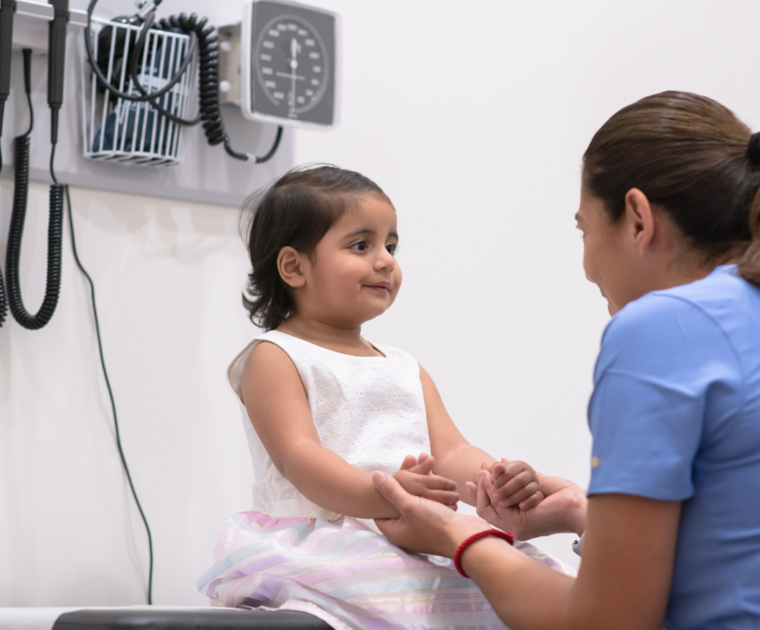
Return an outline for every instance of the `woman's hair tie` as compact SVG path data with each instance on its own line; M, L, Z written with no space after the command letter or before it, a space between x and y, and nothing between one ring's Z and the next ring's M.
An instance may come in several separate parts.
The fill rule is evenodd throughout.
M748 149L749 157L752 164L756 165L760 165L760 145L758 144L758 140L760 137L760 132L752 134L749 140Z

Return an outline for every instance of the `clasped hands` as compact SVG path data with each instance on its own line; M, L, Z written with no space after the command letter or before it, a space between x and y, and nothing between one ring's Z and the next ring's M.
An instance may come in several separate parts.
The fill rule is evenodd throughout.
M407 456L399 472L392 476L379 472L373 473L373 481L378 492L399 511L400 517L389 519L375 519L379 529L396 545L408 551L453 557L458 545L469 536L491 526L514 533L517 539L524 540L560 532L574 532L580 535L585 530L586 500L585 492L577 485L563 478L537 474L528 465L509 467L523 462L500 462L482 467L477 484L468 481L466 491L476 499L478 517L457 514L452 507L457 485L452 481L431 474L434 462L430 456L423 455L418 458ZM510 485L511 480L520 478L519 482ZM525 484L531 474L536 477Z
M503 461L492 464L483 463L478 484L467 482L466 489L473 503L481 507L477 501L480 492L480 502L484 503L487 497L489 506L482 505L484 510L489 509L494 513L509 509L528 510L538 505L543 500L544 496L540 489L538 476L531 466L522 461ZM418 457L407 455L398 472L392 475L409 494L429 499L435 501L455 510L460 499L455 482L444 477L432 474L435 461L433 456L423 453Z

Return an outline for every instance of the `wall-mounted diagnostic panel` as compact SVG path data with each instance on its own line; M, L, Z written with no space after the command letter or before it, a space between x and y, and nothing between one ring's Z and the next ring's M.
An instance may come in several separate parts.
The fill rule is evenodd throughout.
M50 156L40 149L40 141L48 143L44 127L27 128L31 104L41 102L39 93L25 99L25 76L31 92L43 86L44 66L48 64L48 103L56 122L50 126L62 183L126 192L238 206L252 191L292 164L292 136L283 132L283 126L329 129L338 124L340 87L340 17L335 13L289 0L240 0L233 13L223 13L216 3L203 3L215 19L227 23L218 28L203 16L183 13L181 0L120 0L117 5L137 4L137 9L117 9L121 17L98 16L98 0L0 0L0 132L27 130L31 148L23 170L29 180L48 181ZM10 167L15 155L8 134L0 138L0 164ZM0 176L7 178L20 170L0 167ZM68 3L86 5L86 11L70 7ZM218 159L221 150L234 160Z
M240 105L244 116L252 120L289 125L315 127L333 127L338 123L340 18L338 14L296 3L268 0L245 0L241 32Z

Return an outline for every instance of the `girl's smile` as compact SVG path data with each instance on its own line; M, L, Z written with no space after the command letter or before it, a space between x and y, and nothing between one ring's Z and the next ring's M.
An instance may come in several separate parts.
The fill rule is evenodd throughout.
M376 290L379 294L384 295L389 294L391 286L390 282L382 281L384 282L380 282L370 285L365 285L365 288Z

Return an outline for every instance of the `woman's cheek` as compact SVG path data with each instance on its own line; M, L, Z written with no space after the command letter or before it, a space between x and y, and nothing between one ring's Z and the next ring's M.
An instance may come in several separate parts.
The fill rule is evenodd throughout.
M591 256L587 246L584 250L583 266L585 275L588 281L596 285L602 295L608 303L608 310L612 316L617 309L610 300L609 296L605 290L605 282L598 272L594 262L595 259Z
M584 243L583 264L583 268L585 275L586 279L590 282L597 284L594 272L590 253L588 248Z

